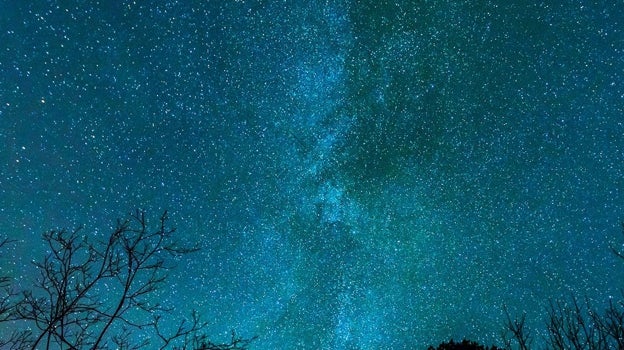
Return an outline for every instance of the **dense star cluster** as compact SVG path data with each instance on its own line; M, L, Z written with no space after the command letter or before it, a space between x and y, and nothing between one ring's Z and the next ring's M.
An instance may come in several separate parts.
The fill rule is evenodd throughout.
M50 228L80 226L94 238L109 235L116 218L139 208L155 216L167 209L182 243L201 244L202 251L180 262L160 300L181 314L195 308L211 322L206 331L216 339L227 338L231 329L258 338L252 345L259 349L403 349L465 338L496 345L505 321L503 305L513 314L527 313L527 325L539 333L548 300L584 296L598 307L621 295L624 266L609 250L610 244L621 244L620 223L624 217L624 17L617 5L476 1L223 1L124 1L4 1L0 6L0 233L18 241L0 254L0 272L27 282L34 261L46 254L40 234Z

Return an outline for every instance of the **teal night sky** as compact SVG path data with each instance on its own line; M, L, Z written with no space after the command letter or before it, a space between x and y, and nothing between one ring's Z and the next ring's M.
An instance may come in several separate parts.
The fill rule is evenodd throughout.
M624 267L609 251L609 242L623 242L619 226L624 217L624 16L620 1L533 2L529 1L429 1L339 0L73 1L0 1L0 233L20 241L0 256L0 270L21 279L33 259L42 257L41 233L51 228L84 226L94 236L108 234L116 219L139 207L155 220L167 208L181 240L201 244L203 251L182 261L162 298L181 315L196 307L211 323L207 333L220 340L234 327L243 336L259 335L253 349L393 349L422 348L452 338L499 344L505 304L513 315L526 311L529 324L539 334L548 298L589 297L597 307L621 292Z

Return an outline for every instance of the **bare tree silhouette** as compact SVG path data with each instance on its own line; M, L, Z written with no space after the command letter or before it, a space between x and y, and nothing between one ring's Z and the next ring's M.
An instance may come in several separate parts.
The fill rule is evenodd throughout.
M621 299L615 300L609 296L609 304L603 312L597 311L587 298L581 305L577 297L573 296L567 301L551 301L546 311L546 330L545 343L548 349L561 350L591 350L614 349L624 349L624 292ZM507 331L502 338L507 349L517 348L521 350L528 350L530 345L529 334L524 324L526 314L519 319L512 320L505 309L507 317L506 322ZM617 257L624 260L624 252L611 244L610 248ZM624 223L622 223L622 232L624 235Z
M170 313L171 307L154 301L158 296L158 292L167 287L168 272L173 268L172 259L196 252L199 248L179 246L173 236L175 230L167 225L167 211L162 215L156 228L150 231L144 211L137 211L124 220L118 220L114 231L104 241L90 240L81 228L73 230L50 230L42 236L50 253L41 261L33 263L38 273L30 288L17 292L12 287L8 276L0 276L0 286L6 291L0 299L0 322L11 322L14 327L22 326L24 330L16 330L6 339L0 341L1 348L38 349L105 349L114 347L120 349L136 349L146 347L179 348L178 343L200 338L200 331L208 325L194 310L189 317L170 330L163 326L163 316ZM232 345L247 345L247 340L232 337ZM153 334L138 341L134 336L136 332ZM4 239L0 244L0 249L11 241ZM242 349L245 347L231 347L231 349Z
M0 322L5 321L10 317L10 311L14 308L13 301L13 297L15 296L10 284L11 280L8 276L4 276L0 275L0 289L2 289L4 293L0 298ZM6 238L0 240L0 249L4 248L8 244L14 242Z
M521 317L516 319L512 319L506 307L504 307L504 311L506 318L506 329L504 330L502 335L503 343L506 349L511 349L514 341L518 342L517 343L517 348L520 350L528 350L533 340L529 332L525 326L526 314L527 313L523 313Z

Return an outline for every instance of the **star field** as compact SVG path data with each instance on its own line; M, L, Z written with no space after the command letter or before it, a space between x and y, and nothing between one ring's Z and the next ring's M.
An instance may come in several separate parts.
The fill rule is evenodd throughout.
M32 260L43 256L40 234L49 228L82 226L95 237L108 234L117 218L139 207L154 219L167 209L181 241L200 244L203 251L181 261L161 297L181 315L195 308L211 322L207 334L226 338L233 327L242 335L257 335L256 349L408 349L460 338L499 344L506 305L512 314L526 312L529 325L539 334L548 300L578 295L601 305L620 293L624 265L609 252L609 244L620 241L620 223L624 218L624 21L616 4L538 5L526 2L303 1L126 1L71 4L58 1L4 2L0 8L0 146L0 232L19 242L0 257L1 272L22 277Z

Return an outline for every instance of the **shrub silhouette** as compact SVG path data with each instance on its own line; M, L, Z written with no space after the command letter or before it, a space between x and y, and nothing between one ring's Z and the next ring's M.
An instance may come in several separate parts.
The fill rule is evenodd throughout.
M482 345L476 342L467 340L465 339L460 342L454 342L452 339L448 342L444 342L438 345L437 347L429 346L428 350L503 350L495 346L487 347Z

